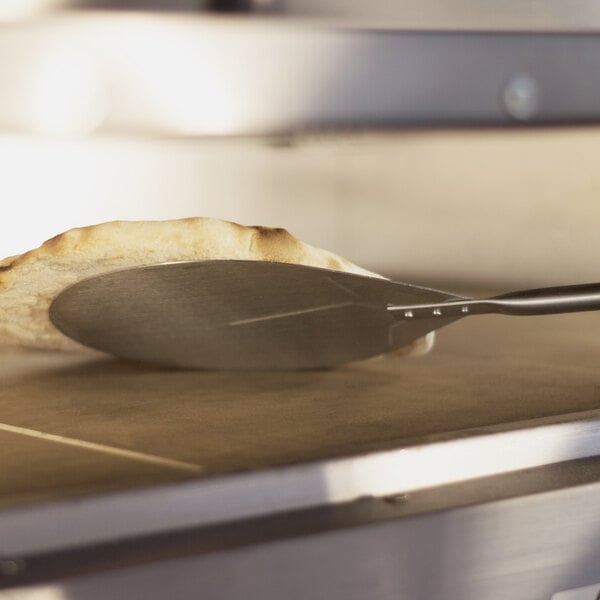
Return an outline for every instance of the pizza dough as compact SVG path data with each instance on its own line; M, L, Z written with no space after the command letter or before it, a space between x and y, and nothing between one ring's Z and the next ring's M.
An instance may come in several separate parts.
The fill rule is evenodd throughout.
M170 261L214 259L260 260L300 264L380 277L329 252L305 244L284 230L257 226L249 227L216 219L202 218L190 218L182 220L137 222L118 221L69 230L47 241L37 249L0 261L0 344L59 350L84 350L82 346L60 333L50 322L48 312L51 302L64 288L85 278L115 270ZM433 344L433 333L416 342L399 353L425 353Z

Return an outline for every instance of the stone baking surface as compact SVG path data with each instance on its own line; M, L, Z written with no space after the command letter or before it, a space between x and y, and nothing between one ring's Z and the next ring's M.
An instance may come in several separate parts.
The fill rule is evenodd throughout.
M417 358L384 357L327 371L263 373L176 371L124 363L103 355L0 349L0 506L7 507L31 502L61 498L355 454L422 442L432 436L450 436L480 427L497 426L507 429L537 418L574 414L600 408L600 313L521 318L495 316L468 318L441 331L432 354Z

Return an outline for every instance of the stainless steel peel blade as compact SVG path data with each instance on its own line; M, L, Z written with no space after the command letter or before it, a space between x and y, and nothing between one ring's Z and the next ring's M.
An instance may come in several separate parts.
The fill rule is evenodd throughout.
M80 343L123 358L185 368L218 369L303 369L329 367L393 351L430 332L468 315L495 312L506 314L541 314L600 309L600 284L528 291L479 300L394 281L305 266L259 261L211 260L168 263L111 272L82 281L62 291L50 305L50 319L59 330Z

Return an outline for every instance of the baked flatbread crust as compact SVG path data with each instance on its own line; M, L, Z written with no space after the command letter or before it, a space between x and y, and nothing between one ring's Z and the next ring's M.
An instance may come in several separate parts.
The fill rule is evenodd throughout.
M171 261L221 259L257 260L300 264L372 276L379 276L327 251L316 248L302 242L283 229L254 226L250 227L215 219L199 217L168 221L116 221L70 230L50 239L37 249L0 261L0 344L58 350L84 350L83 346L66 337L53 326L49 319L49 307L53 299L66 287L88 277L120 269ZM399 352L416 354L428 351L434 343L431 334Z

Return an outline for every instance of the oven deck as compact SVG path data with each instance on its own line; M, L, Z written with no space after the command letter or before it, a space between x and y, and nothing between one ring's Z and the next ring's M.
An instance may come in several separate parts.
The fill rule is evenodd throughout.
M433 353L416 359L387 356L333 370L268 373L175 371L123 363L104 356L3 349L0 362L0 440L4 453L0 485L0 556L17 569L26 556L29 569L2 577L1 586L33 593L56 580L75 596L105 593L103 581L121 569L151 579L167 565L195 564L194 571L210 599L246 576L227 578L237 553L273 552L311 580L321 593L324 573L299 550L320 541L338 548L336 556L347 569L344 535L356 536L356 552L381 553L378 535L391 535L402 548L405 537L453 556L468 541L471 552L489 552L488 526L493 529L496 566L481 565L482 577L499 578L497 568L532 536L535 560L553 551L572 576L549 590L557 591L595 583L592 569L574 553L579 543L597 557L595 523L600 516L600 394L598 380L600 314L589 313L531 318L478 317L441 329ZM270 598L283 583L275 578L262 558L250 571ZM481 528L475 543L452 529L457 518L474 524L472 511L480 513ZM428 578L425 561L402 580L390 582L395 594L404 585L419 585ZM512 597L527 598L526 593L553 565L532 571ZM224 579L210 583L205 572L219 555ZM448 539L431 537L432 522L450 531ZM165 563L160 552L164 545L182 561ZM455 573L456 597L472 598ZM255 534L237 541L244 522ZM498 525L513 514L520 524ZM105 550L116 563L97 559ZM363 566L354 574L371 581ZM471 581L474 572L463 567L462 575ZM294 549L287 558L280 545ZM149 547L158 548L152 556L145 556ZM128 538L134 546L116 543Z

